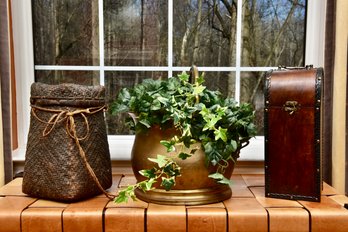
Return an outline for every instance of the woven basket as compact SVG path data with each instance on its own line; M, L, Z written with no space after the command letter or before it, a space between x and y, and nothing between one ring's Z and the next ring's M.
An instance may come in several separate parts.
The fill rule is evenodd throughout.
M34 82L31 87L31 104L32 108L30 122L22 188L24 193L36 197L67 202L76 201L98 195L111 186L112 182L111 164L103 111L105 104L105 88L101 86L83 86L71 84L49 85Z

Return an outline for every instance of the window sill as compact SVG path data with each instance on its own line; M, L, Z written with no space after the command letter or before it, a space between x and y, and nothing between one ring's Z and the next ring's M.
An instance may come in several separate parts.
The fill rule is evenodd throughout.
M116 161L126 161L131 159L131 151L133 144L134 136L109 136L109 145L111 160ZM241 150L240 157L237 161L264 161L264 136L257 136L254 138L252 138L249 145ZM12 158L14 162L20 162L25 160L25 154L26 148L18 148L12 152Z

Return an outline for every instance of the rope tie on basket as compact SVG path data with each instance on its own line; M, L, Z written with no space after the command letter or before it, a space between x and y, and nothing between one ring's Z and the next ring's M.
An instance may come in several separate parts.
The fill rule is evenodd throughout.
M109 199L113 200L116 196L105 191L101 185L95 173L90 165L87 160L86 155L80 143L80 142L88 137L90 130L88 119L86 115L91 115L99 112L105 109L106 107L105 105L98 107L93 107L84 109L80 109L72 111L66 110L58 110L40 107L39 106L31 105L31 112L34 117L39 121L47 125L45 127L42 134L44 137L49 135L53 130L58 123L65 121L65 127L66 131L70 137L74 140L79 151L79 154L82 159L85 166L87 170L97 186L104 194ZM74 116L78 115L82 116L86 127L86 134L80 138L77 134L75 121ZM52 113L53 114L48 121L42 120L44 119L39 118L35 111L37 110Z

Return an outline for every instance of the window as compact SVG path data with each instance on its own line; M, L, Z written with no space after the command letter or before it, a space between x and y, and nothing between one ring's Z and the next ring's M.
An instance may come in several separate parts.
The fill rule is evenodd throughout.
M14 4L14 34L33 35L33 46L28 42L15 37L15 52L27 55L21 58L16 56L16 76L22 80L17 82L21 100L18 108L21 147L25 147L26 136L29 122L28 117L29 107L25 105L29 98L29 86L34 80L54 84L64 82L71 82L88 85L97 84L105 85L109 102L116 95L120 88L133 85L145 78L167 78L183 71L188 71L192 64L197 65L200 71L204 71L207 85L235 98L238 102L251 102L255 107L260 133L240 156L245 159L263 160L263 91L262 80L263 72L279 65L296 66L307 64L322 65L322 32L320 14L324 15L324 1L286 0L271 1L267 0L246 0L230 1L208 0L182 1L174 0L162 1L140 0L129 0L117 1L107 0L73 1L69 0L57 1L31 0L31 3ZM133 138L116 117L106 114L111 153L114 159L128 159ZM21 75L26 69L18 70L17 64L27 67L27 75ZM26 49L19 50L21 43Z

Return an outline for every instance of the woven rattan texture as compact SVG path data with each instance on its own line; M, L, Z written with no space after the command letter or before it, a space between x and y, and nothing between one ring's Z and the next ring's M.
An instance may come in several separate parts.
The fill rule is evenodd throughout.
M32 109L26 154L23 182L23 192L31 196L61 201L74 201L90 197L99 194L101 191L98 187L88 171L79 151L80 146L83 150L90 166L93 170L101 186L105 189L110 187L112 183L111 164L105 124L103 110L96 110L92 113L88 113L90 107L95 107L92 109L103 109L105 102L104 98L105 92L104 88L100 86L94 87L90 87L68 84L50 86L40 83L36 83L32 85L31 99ZM79 146L77 145L72 135L74 129L79 140Z

